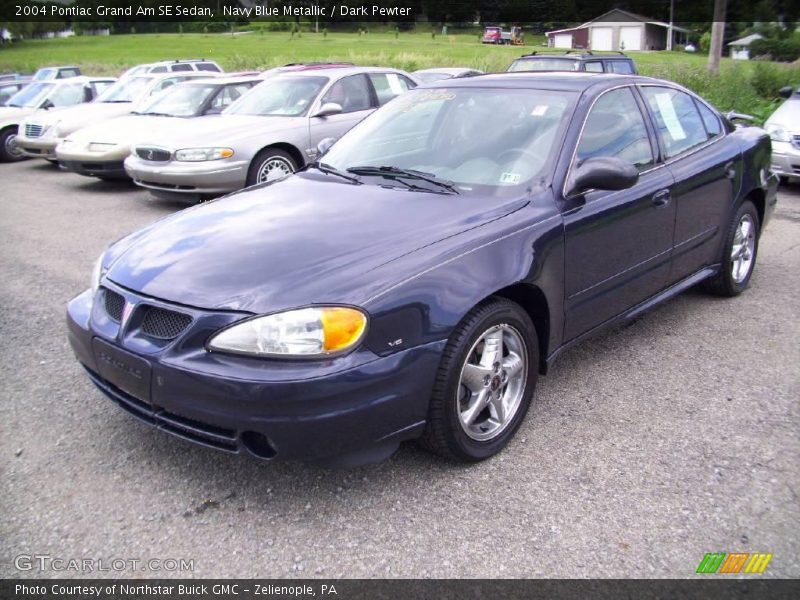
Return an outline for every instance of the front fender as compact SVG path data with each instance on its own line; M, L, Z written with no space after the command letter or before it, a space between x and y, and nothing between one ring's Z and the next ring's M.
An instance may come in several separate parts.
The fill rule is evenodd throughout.
M520 284L538 288L547 300L549 331L546 349L560 346L563 329L563 296L564 234L562 217L555 204L552 191L548 189L520 210L476 229L468 236L457 236L416 252L400 260L404 262L416 261L418 266L413 275L377 291L363 304L372 317L367 346L378 355L385 355L414 346L447 339L458 324L473 307L500 290ZM409 272L402 265L394 264L400 272Z

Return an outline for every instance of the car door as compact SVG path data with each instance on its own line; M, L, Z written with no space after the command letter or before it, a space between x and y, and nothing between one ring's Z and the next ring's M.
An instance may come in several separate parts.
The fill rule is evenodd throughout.
M741 181L741 151L735 140L725 134L720 118L711 108L683 91L663 86L647 85L640 88L654 120L660 146L668 168L676 179L672 195L676 205L675 244L670 280L674 282L689 276L706 265L717 262L719 245L733 200Z
M565 341L575 338L656 294L665 286L669 270L676 205L669 200L673 179L671 172L658 162L654 133L635 87L625 86L604 92L593 104L584 122L570 168L574 169L590 157L615 156L634 164L640 171L639 180L632 188L619 191L590 190L574 198L565 188L563 197L565 236Z
M372 112L375 108L375 103L369 81L364 73L343 77L331 84L314 107L309 118L309 144L306 150L310 156L315 156L317 146L321 140L329 137L338 138ZM342 113L325 116L313 116L315 111L327 103L334 103L342 106Z

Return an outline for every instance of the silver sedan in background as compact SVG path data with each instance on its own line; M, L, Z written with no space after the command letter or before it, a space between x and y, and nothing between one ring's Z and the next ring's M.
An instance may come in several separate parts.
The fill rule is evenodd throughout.
M251 185L284 177L317 158L317 145L326 138L337 138L381 105L417 85L417 81L405 72L391 68L346 66L281 74L258 85L229 107L220 115L196 118L162 135L152 135L135 143L132 154L124 161L125 170L136 184L150 189L158 195L184 194L199 197L223 194Z

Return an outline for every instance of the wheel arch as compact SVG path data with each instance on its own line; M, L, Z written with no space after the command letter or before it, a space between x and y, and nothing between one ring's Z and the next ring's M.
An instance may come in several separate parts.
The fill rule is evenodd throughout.
M295 145L285 142L276 142L278 143L267 144L255 153L250 164L251 169L257 157L263 152L270 149L277 149L286 152L295 160L298 169L302 168L305 164L305 160L301 151Z
M759 234L763 227L766 213L766 194L762 188L754 188L742 196L742 202L750 200L755 206L758 214L759 224Z
M543 375L547 373L547 361L551 322L550 317L549 303L543 291L537 286L520 282L497 290L492 296L505 298L514 302L523 308L533 322L536 330L539 348L539 373Z

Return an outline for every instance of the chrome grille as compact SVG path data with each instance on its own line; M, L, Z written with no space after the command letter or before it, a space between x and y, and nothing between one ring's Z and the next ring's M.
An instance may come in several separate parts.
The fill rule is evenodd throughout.
M171 154L170 152L162 149L143 147L136 147L136 155L144 160L158 162L162 162L170 160Z
M150 337L163 340L172 340L182 333L192 323L192 317L185 314L156 307L148 306L145 313L141 327L142 333Z
M792 138L792 144L795 148L800 149L800 135L793 135Z
M25 126L25 136L31 138L40 137L43 132L43 126L39 124L27 123Z
M122 317L125 304L125 301L123 296L109 289L104 289L104 304L106 312L111 319L117 323L121 322Z

